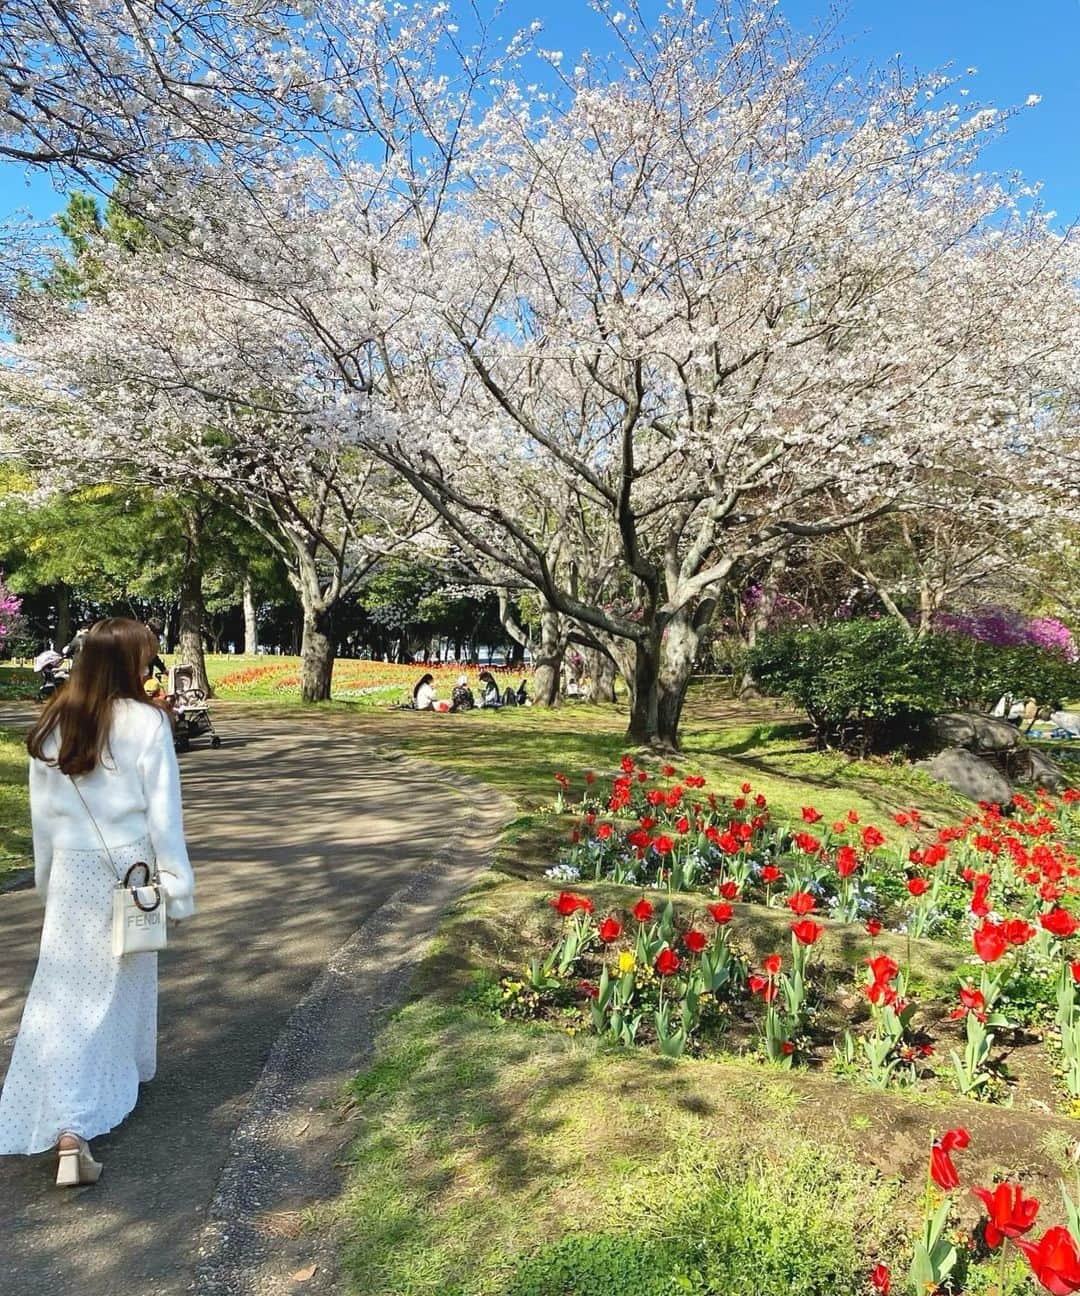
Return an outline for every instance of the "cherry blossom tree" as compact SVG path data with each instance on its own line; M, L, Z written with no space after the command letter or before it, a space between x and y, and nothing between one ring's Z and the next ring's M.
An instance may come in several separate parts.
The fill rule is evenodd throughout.
M632 739L673 746L697 645L729 583L802 540L845 531L899 508L962 505L981 476L1051 482L1075 393L1076 253L1024 194L976 174L979 146L1008 116L968 103L964 78L853 77L826 65L819 42L795 40L771 5L676 2L650 23L634 3L606 16L619 53L562 70L562 56L548 51L546 77L524 70L523 42L464 41L446 11L328 3L285 44L253 42L222 83L211 55L196 94L202 125L187 134L172 94L154 96L152 118L167 161L139 167L123 196L161 243L152 276L135 256L107 301L51 329L30 364L57 366L69 391L118 390L133 412L95 402L93 436L135 435L148 419L205 430L258 427L264 456L278 469L307 445L329 444L372 457L408 486L439 523L438 539L507 586L535 589L551 612L632 658ZM143 156L139 119L115 128ZM324 70L315 102L310 70Z
M334 610L398 544L421 542L426 525L421 504L351 437L342 437L310 408L292 405L286 391L271 388L277 363L290 370L273 318L265 315L261 334L244 302L231 302L210 288L210 272L151 249L114 256L100 294L74 309L50 296L25 296L14 309L22 341L12 351L15 363L0 375L8 445L34 469L38 487L60 488L100 481L140 482L179 493L188 487L225 501L255 527L280 557L303 610L301 697L309 702L329 698L334 655L331 625Z

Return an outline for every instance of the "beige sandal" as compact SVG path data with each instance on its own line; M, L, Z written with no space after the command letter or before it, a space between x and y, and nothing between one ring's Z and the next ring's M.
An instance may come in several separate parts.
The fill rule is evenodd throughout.
M85 1139L73 1134L65 1134L61 1138L77 1138L77 1147L58 1147L58 1158L57 1173L55 1182L58 1187L74 1186L96 1183L101 1175L103 1166L95 1160Z

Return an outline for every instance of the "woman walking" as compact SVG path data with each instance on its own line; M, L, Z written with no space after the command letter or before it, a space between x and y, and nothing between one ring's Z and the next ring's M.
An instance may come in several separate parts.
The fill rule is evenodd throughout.
M66 687L52 698L28 739L35 884L46 905L38 963L0 1100L0 1154L34 1154L55 1147L58 1152L57 1185L95 1182L102 1172L86 1142L116 1127L136 1105L139 1084L151 1080L156 1068L157 952L112 954L112 900L115 882L135 863L157 864L169 919L183 919L194 913L194 881L184 842L178 771L168 716L148 698L143 687L158 646L152 632L136 621L117 618L100 621L87 635Z

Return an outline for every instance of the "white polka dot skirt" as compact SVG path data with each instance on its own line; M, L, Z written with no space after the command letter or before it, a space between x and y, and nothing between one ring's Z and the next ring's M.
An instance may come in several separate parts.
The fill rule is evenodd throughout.
M34 1154L53 1147L62 1133L69 1132L91 1139L117 1126L136 1105L139 1083L152 1079L156 1066L157 994L157 955L153 951L116 957L111 951L112 897L116 874L103 850L58 850L53 857L38 963L0 1099L0 1154ZM118 871L137 861L154 861L148 838L111 850Z

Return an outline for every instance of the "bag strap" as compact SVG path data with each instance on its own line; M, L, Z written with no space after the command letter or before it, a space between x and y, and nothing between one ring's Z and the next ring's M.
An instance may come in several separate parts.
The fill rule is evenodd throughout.
M95 830L108 858L111 867L119 882L124 883L126 879L117 867L115 861L98 824L86 801L79 786L74 777L69 775L70 780Z

